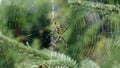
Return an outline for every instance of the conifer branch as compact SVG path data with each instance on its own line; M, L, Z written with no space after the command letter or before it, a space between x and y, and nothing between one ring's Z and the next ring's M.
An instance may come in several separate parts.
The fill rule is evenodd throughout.
M68 0L68 2L71 6L71 4L74 5L83 6L96 9L99 10L105 11L114 12L120 13L120 8L114 5L106 4L99 3L93 2L84 1L78 0Z
M25 45L14 40L5 36L0 32L0 41L5 43L11 46L16 47L19 49L22 49L24 51L34 55L34 56L38 56L47 60L50 59L50 58L51 57L47 56L48 55L43 52L33 49L30 47L25 46Z
M10 38L5 36L0 32L0 44L2 42L8 45L9 46L15 47L24 51L25 52L27 52L29 54L34 54L32 55L37 56L43 59L43 61L40 60L40 62L38 59L39 63L50 66L66 66L70 68L72 68L76 66L77 66L75 61L69 57L63 54L57 53L59 52L54 52L47 50L36 50L30 47L28 47L23 44L11 39Z

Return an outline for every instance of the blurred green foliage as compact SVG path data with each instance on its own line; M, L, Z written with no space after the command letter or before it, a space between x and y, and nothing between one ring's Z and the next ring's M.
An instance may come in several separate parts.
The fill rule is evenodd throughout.
M90 64L91 66L93 62L94 63L101 68L119 68L120 62L120 56L119 51L120 51L119 47L120 43L120 39L119 35L120 31L120 22L119 17L120 19L119 13L112 12L106 11L102 11L87 7L84 6L74 5L69 4L67 1L63 0L58 1L56 0L55 3L55 12L56 16L55 17L55 21L58 25L62 25L63 29L68 28L63 34L63 38L65 39L66 43L65 43L63 39L55 44L57 49L52 49L57 51L66 55L69 55L72 59L76 60L80 68L80 66L84 68L83 62L87 60L91 62ZM39 48L41 45L42 41L39 41L39 37L37 33L41 32L41 30L46 30L50 31L54 33L54 30L56 30L56 25L52 25L55 23L51 21L51 2L48 0L8 0L2 0L2 2L0 6L0 31L7 36L11 38L13 38L19 41L19 38L18 40L20 34L24 37L28 39L27 41L31 40L31 33L33 35L32 36L36 36L33 40L32 46L30 47L32 47L39 50ZM23 53L23 57L18 57L18 52L21 56L22 54L22 53L18 51L19 49L11 47L7 47L8 44L2 43L0 39L0 67L3 68L27 68L23 66L25 65L23 64L28 64L29 66L29 61L31 62L36 58L29 59L32 58L26 55L28 54L24 54ZM99 21L97 18L92 22L96 24L89 25L87 24L86 17L94 13L95 13L102 16L102 17ZM118 0L107 0L108 4L114 4L112 5L120 4ZM56 31L54 35L53 33L53 37L57 38L58 35ZM110 27L105 30L104 30L103 25L106 25L106 27ZM64 45L68 44L68 48L66 51L66 46ZM103 31L100 32L101 28L103 28ZM89 65L88 61L85 66ZM95 20L97 20L97 23L95 23ZM17 26L15 25L19 25L19 29ZM91 67L84 67L86 68L90 68Z

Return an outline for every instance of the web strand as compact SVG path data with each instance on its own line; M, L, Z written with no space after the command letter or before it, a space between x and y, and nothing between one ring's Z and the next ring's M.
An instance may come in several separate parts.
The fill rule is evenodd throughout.
M54 22L55 20L55 1L53 0L51 0L52 8L51 17L51 21Z

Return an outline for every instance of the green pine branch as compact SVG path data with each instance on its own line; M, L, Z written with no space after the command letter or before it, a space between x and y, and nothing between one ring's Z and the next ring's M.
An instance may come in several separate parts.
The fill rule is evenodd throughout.
M106 4L98 3L85 1L77 0L68 0L68 2L71 6L71 4L74 5L83 6L96 9L98 10L102 10L111 12L115 12L119 13L120 12L120 8L114 5Z
M43 64L47 66L66 66L70 68L72 68L76 66L77 66L75 61L69 57L63 54L57 53L59 52L54 52L47 50L40 50L42 51L36 50L28 46L25 46L25 45L14 40L8 37L7 37L0 32L0 44L2 42L7 44L11 46L19 49L25 51L23 52L28 52L26 53L31 54L35 56L36 58L36 56L41 58L42 59L44 60L42 62L41 60L39 61L38 59L39 63Z

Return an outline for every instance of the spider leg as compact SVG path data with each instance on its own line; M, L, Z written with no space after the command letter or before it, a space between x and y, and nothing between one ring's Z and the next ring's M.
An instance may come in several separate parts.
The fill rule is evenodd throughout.
M68 45L66 41L63 36L61 37L64 43L65 43L66 49L68 49Z
M68 47L67 43L62 34L58 35L58 38L55 40L58 41L63 40L64 44L65 42L66 49L68 49Z
M66 41L62 35L63 34L59 35L58 35L57 39L55 41L57 42L61 40L63 40L64 44L65 42L66 49L68 49L68 46Z

